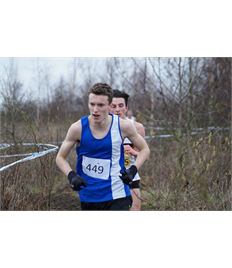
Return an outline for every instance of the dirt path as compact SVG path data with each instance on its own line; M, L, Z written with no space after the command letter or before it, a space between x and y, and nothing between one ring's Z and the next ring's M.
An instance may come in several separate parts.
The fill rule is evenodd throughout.
M58 195L56 195L51 197L51 206L50 210L55 211L70 211L81 210L81 206L77 193L76 193L65 192Z

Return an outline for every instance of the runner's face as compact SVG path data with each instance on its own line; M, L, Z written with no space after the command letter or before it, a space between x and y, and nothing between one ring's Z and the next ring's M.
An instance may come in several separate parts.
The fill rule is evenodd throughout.
M111 110L111 114L112 113L119 116L120 118L125 119L126 113L126 112L128 108L125 104L125 99L123 98L113 98Z
M92 93L90 93L89 98L88 105L90 113L92 117L95 122L100 122L105 119L106 119L109 113L110 106L109 104L108 97L104 95L96 95Z

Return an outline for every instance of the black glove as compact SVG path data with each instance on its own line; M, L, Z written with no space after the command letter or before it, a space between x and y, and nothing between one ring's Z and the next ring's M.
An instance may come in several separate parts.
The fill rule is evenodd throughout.
M86 187L87 185L86 181L80 176L73 171L71 171L70 173L69 171L68 178L70 182L71 186L71 188L75 191L77 191L82 190L81 186L82 186Z
M120 177L126 185L128 185L132 183L132 181L135 176L137 172L137 167L134 165L132 165L129 169L119 172L123 175L121 176Z

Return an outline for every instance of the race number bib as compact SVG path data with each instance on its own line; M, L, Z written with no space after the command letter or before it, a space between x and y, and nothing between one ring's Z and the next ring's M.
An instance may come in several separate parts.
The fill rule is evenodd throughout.
M83 155L82 165L82 169L85 174L91 177L97 178L100 179L105 179L105 180L109 178L110 166L110 160L108 159L103 159L91 158L84 156Z
M126 168L129 167L130 163L130 158L129 157L125 157L125 166Z
M131 154L124 152L124 156L125 162L124 164L126 168L129 167L130 163L130 159L129 155Z

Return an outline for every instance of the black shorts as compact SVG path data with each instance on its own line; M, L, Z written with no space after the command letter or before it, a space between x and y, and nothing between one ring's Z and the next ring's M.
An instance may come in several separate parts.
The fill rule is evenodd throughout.
M128 197L121 198L103 202L81 202L81 206L82 210L107 210L124 211L129 211L131 206L132 206L132 197L130 196L126 196Z
M134 181L129 185L131 190L132 189L140 188L139 183L141 181L137 180L135 181Z

